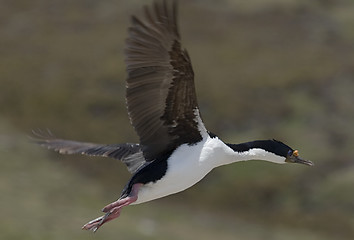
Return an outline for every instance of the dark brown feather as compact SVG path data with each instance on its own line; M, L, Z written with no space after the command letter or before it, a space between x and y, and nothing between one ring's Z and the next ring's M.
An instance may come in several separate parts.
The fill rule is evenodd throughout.
M144 155L149 162L163 154L170 152L180 145L185 143L192 144L202 139L196 118L199 114L194 84L194 74L187 51L182 49L177 24L177 11L175 0L172 6L168 6L165 0L161 3L155 3L151 9L147 7L144 8L145 17L144 22L132 16L132 26L129 30L129 38L127 39L125 52L128 76L127 81L127 107L131 122L140 138L140 142L143 147Z

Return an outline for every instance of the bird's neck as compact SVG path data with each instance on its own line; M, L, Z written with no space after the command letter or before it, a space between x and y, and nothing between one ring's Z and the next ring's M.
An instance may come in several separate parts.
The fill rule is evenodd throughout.
M275 154L269 149L266 147L269 141L273 140L259 140L257 141L249 142L238 144L224 144L221 155L222 157L218 159L218 165L224 165L232 163L241 161L256 160L262 160L275 163L285 163L284 158Z

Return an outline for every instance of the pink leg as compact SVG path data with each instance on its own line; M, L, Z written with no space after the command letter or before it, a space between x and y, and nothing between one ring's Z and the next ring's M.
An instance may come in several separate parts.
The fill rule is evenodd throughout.
M101 210L106 213L106 214L89 222L82 227L82 229L89 230L96 232L98 229L100 227L105 223L110 221L120 216L120 213L123 207L129 205L134 202L138 199L138 194L139 188L144 184L134 184L130 193L127 197L118 200L108 205Z

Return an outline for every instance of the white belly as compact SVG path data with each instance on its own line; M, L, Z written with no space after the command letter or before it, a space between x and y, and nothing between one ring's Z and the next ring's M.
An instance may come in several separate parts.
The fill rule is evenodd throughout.
M168 169L165 175L162 179L155 182L146 184L140 188L138 195L138 200L133 204L137 204L149 201L169 195L182 191L192 186L198 182L217 165L215 159L211 159L214 154L210 154L213 150L213 144L209 144L214 141L208 137L208 138L195 145L190 146L186 145L181 145L171 156L168 162Z

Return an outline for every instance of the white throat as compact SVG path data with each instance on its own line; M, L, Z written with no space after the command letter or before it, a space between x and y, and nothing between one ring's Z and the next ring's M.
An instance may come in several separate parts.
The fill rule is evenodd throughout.
M281 164L285 163L285 158L272 153L260 148L254 148L244 152L234 152L234 160L237 161L257 160L262 160L275 163Z
M262 160L275 163L281 164L285 163L285 158L277 155L273 153L260 148L253 148L247 151L239 152L235 151L224 143L219 138L215 137L213 138L208 138L204 146L204 152L208 155L208 159L214 162L215 167L232 163L241 161L256 160Z

